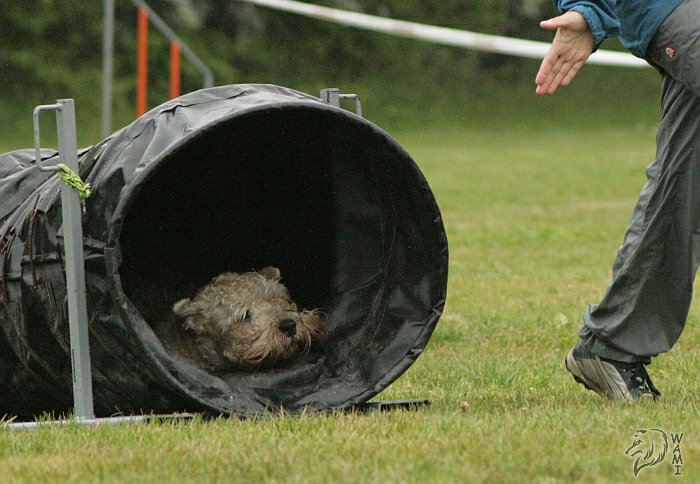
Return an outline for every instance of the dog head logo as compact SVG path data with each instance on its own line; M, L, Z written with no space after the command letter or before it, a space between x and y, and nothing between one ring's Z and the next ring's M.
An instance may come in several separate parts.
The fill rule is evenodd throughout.
M635 478L643 468L656 465L663 461L668 450L668 440L666 434L662 431L658 429L652 429L648 430L637 430L634 436L634 440L632 444L624 453L635 460L633 469Z

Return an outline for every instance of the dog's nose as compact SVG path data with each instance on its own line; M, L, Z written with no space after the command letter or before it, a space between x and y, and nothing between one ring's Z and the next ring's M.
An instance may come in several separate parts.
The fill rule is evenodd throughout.
M290 337L296 336L296 322L292 319L284 319L279 324L279 328L281 332Z

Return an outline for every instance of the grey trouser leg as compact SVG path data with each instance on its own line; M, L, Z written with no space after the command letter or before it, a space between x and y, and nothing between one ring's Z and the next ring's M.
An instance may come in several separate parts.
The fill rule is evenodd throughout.
M694 278L700 262L700 0L688 0L676 9L662 25L649 47L647 57L662 73L663 88L662 99L663 116L657 135L657 158L647 169L648 180L642 191L614 265L612 282L600 304L589 306L584 315L584 325L580 333L581 340L592 353L605 358L628 362L640 361L648 363L651 357L667 351L675 344L685 325L692 296Z

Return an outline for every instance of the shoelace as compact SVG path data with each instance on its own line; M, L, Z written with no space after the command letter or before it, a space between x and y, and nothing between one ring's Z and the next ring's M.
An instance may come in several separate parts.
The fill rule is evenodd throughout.
M662 394L656 389L643 363L636 363L619 369L625 372L629 372L630 376L630 382L632 382L641 393L650 393L656 398Z

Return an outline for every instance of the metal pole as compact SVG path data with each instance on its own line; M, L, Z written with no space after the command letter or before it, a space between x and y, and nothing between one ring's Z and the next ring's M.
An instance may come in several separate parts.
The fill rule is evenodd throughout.
M339 88L325 88L320 91L320 96L321 100L335 107L341 108L341 100L349 99L350 100L354 100L355 104L355 111L358 116L363 116L362 111L361 101L358 95L354 94L341 94Z
M194 419L194 414L184 413L180 414L154 415L141 415L117 417L97 418L88 418L76 420L65 420L42 422L23 422L3 424L0 428L15 431L29 431L42 429L52 427L58 427L76 424L94 426L100 426L109 425L113 426L125 424L140 423L145 423L164 420L180 420L189 421Z
M164 35L172 42L178 42L182 53L204 77L203 86L204 88L212 87L214 83L214 79L212 71L201 61L163 20L156 12L152 10L148 4L141 0L131 0L134 5L145 10L148 14L151 23Z
M170 98L172 99L180 96L181 92L181 72L180 53L181 51L179 43L173 41L170 45Z
M103 25L103 100L102 123L102 137L105 138L111 135L112 104L113 66L114 44L114 0L104 0Z
M139 117L146 113L147 109L148 69L148 42L149 18L148 11L143 8L139 8L137 18L137 88L136 111L136 117Z
M113 92L113 67L114 45L114 0L104 0L103 54L103 102L102 125L102 135L104 139L111 134L112 130L111 122L112 118ZM213 72L190 50L167 24L144 2L140 0L130 0L134 5L145 10L154 26L172 42L177 42L184 57L188 59L203 76L203 87L208 88L214 86L214 79Z
M81 217L81 205L78 192L64 183L61 188L61 196L65 258L66 281L73 375L74 410L77 418L82 419L94 418L86 295L86 286L83 250L83 235ZM76 126L74 101L70 99L58 100L57 120L59 153L61 161L75 173L79 173L77 154Z
M158 419L179 419L192 420L193 414L178 414L105 418L97 419L94 414L86 292L86 281L84 265L83 238L80 197L76 190L64 183L61 187L61 202L62 208L66 282L73 382L74 419L49 422L26 422L11 424L0 424L0 429L20 430L34 430L49 426L58 426L73 423L84 425L115 425L125 423L136 423ZM60 171L58 166L44 166L41 157L40 126L40 112L56 111L60 163L64 164L75 173L79 174L74 100L70 99L62 99L55 104L37 106L33 112L34 138L37 170L51 172Z
M347 99L354 100L356 114L361 117L363 116L362 111L361 101L358 95L354 94L340 94L340 99Z
M321 90L320 94L320 98L325 102L335 107L340 107L340 90L337 88L327 88Z

